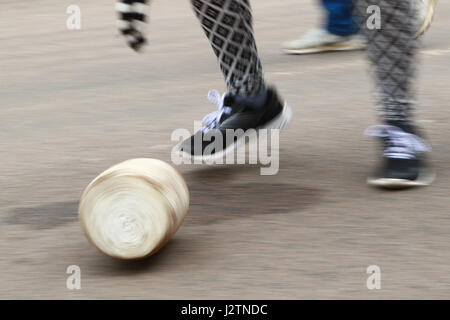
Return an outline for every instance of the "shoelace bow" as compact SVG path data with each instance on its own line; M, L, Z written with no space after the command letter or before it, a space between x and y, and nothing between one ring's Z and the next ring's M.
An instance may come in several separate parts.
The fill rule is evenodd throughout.
M218 125L223 114L229 115L232 111L232 107L224 106L224 101L226 94L221 95L217 90L212 90L208 92L208 100L217 106L218 106L218 110L209 114L204 117L202 122L203 126L202 131L205 133L210 130L214 128Z
M390 158L413 159L419 153L427 152L432 149L427 145L423 139L414 134L408 133L395 126L387 125L374 125L365 130L365 135L385 139L387 146L384 151L384 156Z

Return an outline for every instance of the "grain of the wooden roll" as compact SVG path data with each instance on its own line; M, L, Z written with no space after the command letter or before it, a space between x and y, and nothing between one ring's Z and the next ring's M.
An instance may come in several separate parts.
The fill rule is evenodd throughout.
M111 257L122 259L138 259L146 257L155 253L171 238L180 226L187 212L189 205L189 192L183 177L170 165L162 161L154 159L132 159L113 166L99 175L87 186L80 200L79 217L82 226L89 240L101 251Z

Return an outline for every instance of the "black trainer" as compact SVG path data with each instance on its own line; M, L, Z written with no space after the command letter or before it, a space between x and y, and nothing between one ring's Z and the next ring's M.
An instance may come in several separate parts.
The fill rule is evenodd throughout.
M212 160L220 158L237 148L240 144L245 142L247 137L250 139L257 136L258 130L263 129L281 129L285 128L291 118L291 111L289 107L281 101L274 88L268 88L266 102L264 106L257 108L238 101L235 96L229 95L225 95L221 97L217 91L211 91L208 95L209 100L218 105L219 110L206 116L203 120L204 127L189 138L185 140L180 144L179 149L183 156L192 160ZM251 134L251 130L255 130L255 134Z
M381 139L384 145L383 159L381 165L376 171L374 176L368 178L368 184L379 187L385 188L396 189L407 188L417 186L425 186L430 184L434 181L435 175L427 165L424 158L424 153L431 151L431 149L423 139L417 134L417 129L411 126L402 127L391 125L377 125L369 128L366 132L367 135L376 137Z

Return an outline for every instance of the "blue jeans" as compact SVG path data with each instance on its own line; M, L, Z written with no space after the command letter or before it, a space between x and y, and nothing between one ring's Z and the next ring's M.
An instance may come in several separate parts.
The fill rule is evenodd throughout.
M342 36L346 36L358 33L359 31L359 27L353 16L353 0L322 0L323 7L327 10L328 14L326 25L326 28L330 33Z

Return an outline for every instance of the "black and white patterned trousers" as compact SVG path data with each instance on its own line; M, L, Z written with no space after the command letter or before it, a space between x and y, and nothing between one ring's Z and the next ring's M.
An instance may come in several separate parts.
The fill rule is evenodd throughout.
M412 92L411 83L413 78L414 60L416 49L412 20L413 14L411 6L412 0L354 0L356 10L360 17L361 25L369 40L368 55L374 66L378 89L381 115L385 121L401 121L406 120L410 117L412 101ZM258 56L252 25L252 16L249 0L191 0L194 9L219 61L220 66L224 74L229 92L233 94L252 95L264 90L265 86L264 78L260 60ZM366 22L368 17L367 8L372 5L376 5L380 8L381 18L381 29L368 30Z
M413 104L413 82L416 63L417 40L414 39L415 27L414 23L416 14L414 4L415 0L355 0L356 10L361 20L361 27L368 39L368 57L372 63L377 85L377 99L379 103L379 111L382 118L387 122L398 121L410 121ZM367 12L369 6L378 6L381 19L380 30L367 25L367 19L374 11Z
M255 95L266 89L261 63L258 54L253 32L251 7L248 0L191 0L194 9L218 59L222 71L224 75L229 93L243 95Z

